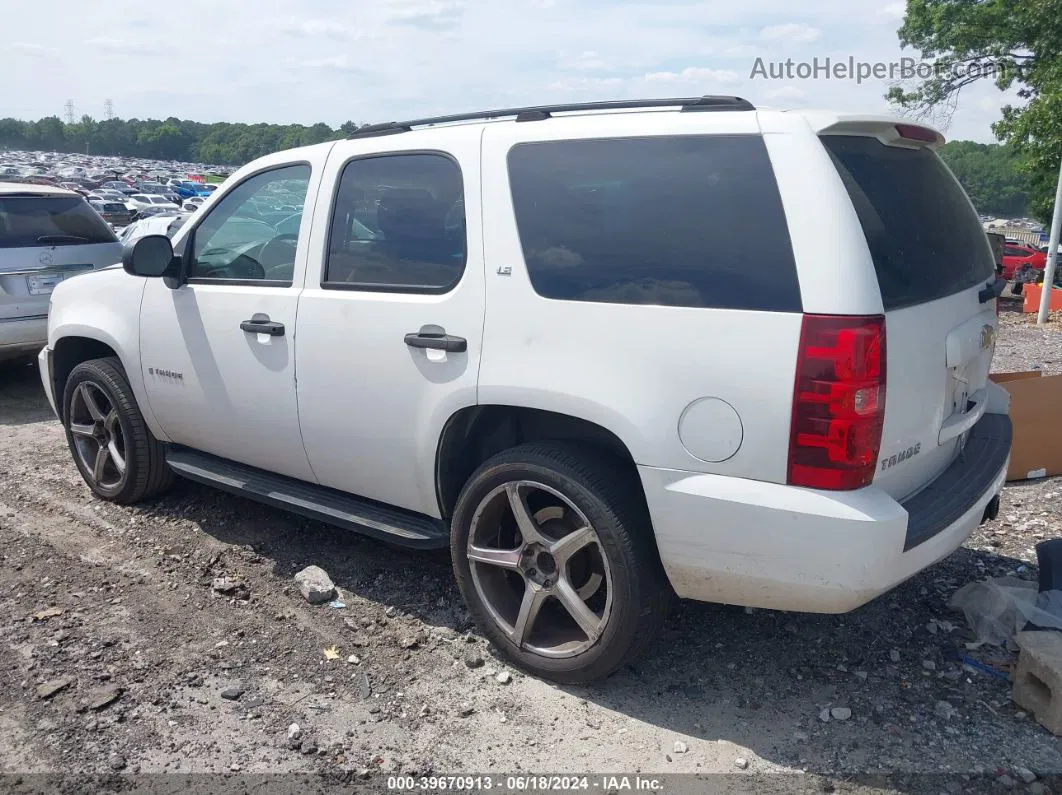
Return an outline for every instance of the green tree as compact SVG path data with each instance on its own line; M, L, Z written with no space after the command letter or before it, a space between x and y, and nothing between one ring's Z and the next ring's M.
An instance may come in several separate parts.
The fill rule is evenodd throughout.
M23 121L10 118L0 119L0 148L92 153L104 155L123 155L158 159L238 165L275 151L344 138L358 126L348 121L337 130L322 122L309 126L301 125L202 123L170 117L165 120L115 119L98 121L84 115L78 123L67 125L55 116L35 121Z
M979 81L991 79L1000 90L1016 89L1024 104L1003 106L1001 119L991 128L999 140L1011 146L1018 159L1018 167L1026 175L1030 209L1042 221L1050 218L1062 147L1062 0L908 0L905 19L898 33L902 46L919 49L923 59L936 65L933 74L911 87L893 86L886 96L899 106L927 116L954 109L963 88Z
M962 184L979 212L1002 217L1022 217L1028 213L1027 179L1025 174L1020 171L1021 161L1008 145L984 144L967 141L949 141L940 149L940 154Z

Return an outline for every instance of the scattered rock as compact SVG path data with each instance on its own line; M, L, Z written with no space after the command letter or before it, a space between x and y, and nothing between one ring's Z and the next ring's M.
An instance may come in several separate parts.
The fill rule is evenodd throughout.
M289 725L287 733L287 744L289 748L293 750L297 749L301 746L302 738L302 730L298 723L293 723Z
M740 757L736 759L734 763L737 768L741 770L745 770L749 767L749 763L747 759Z
M1037 775L1029 769L1021 766L1014 768L1014 773L1026 784L1031 784L1037 779Z
M361 661L359 657L354 654L350 654L346 660L348 664L358 665Z
M889 652L890 660L894 663L899 663L901 658L899 650L893 649Z
M922 666L925 670L932 671L936 670L936 663L931 660L923 660Z
M246 691L246 687L242 685L233 685L222 690L220 694L221 698L234 701L240 699Z
M868 678L868 672L864 671L856 671L854 675L860 680L865 682Z
M112 770L117 771L125 769L127 765L126 759L119 754L116 753L109 756L108 763Z
M405 636L400 639L399 644L400 648L408 650L416 649L420 644L420 640L415 636Z
M38 622L45 621L51 618L61 616L64 612L64 608L52 607L33 614L33 620Z
M299 588L300 592L310 604L320 604L331 601L335 598L336 594L335 586L326 572L318 566L309 566L296 573L294 579Z
M1042 782L1036 781L1029 784L1028 790L1031 795L1048 795L1049 791L1047 787Z
M211 586L212 590L217 593L245 600L250 597L250 590L246 583L235 578L223 577L218 577L213 579Z
M819 719L823 722L829 722L831 715L830 709L824 707L819 714Z
M809 741L809 736L807 733L800 731L796 731L793 735L793 739L798 742L805 743Z
M74 680L72 677L62 677L43 683L37 687L37 694L40 699L48 699L57 693L73 684Z
M934 709L934 713L936 716L946 720L951 719L957 712L956 708L950 703L947 701L941 700L936 702Z
M504 685L509 685L512 681L512 675L507 671L502 671L495 676L497 683Z
M475 651L472 651L464 655L464 664L470 669L475 669L483 667L485 663L485 661L481 654Z
M682 741L675 741L673 750L675 754L684 754L688 752L688 747L686 743Z
M359 696L363 699L367 699L371 697L372 691L370 683L366 674L363 671L358 678L358 684Z
M852 715L852 709L845 707L835 707L830 710L831 717L839 721L844 721L850 719Z
M458 707L455 713L460 717L465 718L470 717L474 712L474 708L470 705L466 704Z
M96 711L102 710L117 700L122 695L122 688L115 686L110 686L94 690L89 693L85 701L85 706L89 709Z
M1017 781L1009 775L1004 774L997 779L998 783L1002 786L1008 789L1011 789L1017 786Z

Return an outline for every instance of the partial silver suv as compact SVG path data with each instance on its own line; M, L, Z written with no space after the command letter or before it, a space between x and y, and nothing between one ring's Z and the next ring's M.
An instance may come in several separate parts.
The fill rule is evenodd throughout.
M0 361L35 353L45 346L47 338L47 315L50 295L55 285L72 275L116 264L121 259L121 246L109 225L75 192L47 186L0 183Z

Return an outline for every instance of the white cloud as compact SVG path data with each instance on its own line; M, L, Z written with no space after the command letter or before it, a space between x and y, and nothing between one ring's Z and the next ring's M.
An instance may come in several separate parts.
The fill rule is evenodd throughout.
M882 16L898 20L903 19L906 13L906 2L900 0L900 2L893 2L881 8L879 14Z
M643 78L647 83L666 84L694 84L717 83L734 83L740 80L739 74L731 70L692 67L688 67L678 72L666 71L647 73Z
M60 53L59 49L29 42L22 42L16 41L7 45L9 49L24 54L36 57L41 57L50 58L58 56Z
M394 24L406 25L436 30L440 30L456 27L460 22L465 10L465 2L461 0L390 0L390 9L387 15L388 21Z
M310 69L318 69L347 72L361 71L361 68L351 63L349 57L345 54L342 54L333 56L310 58L299 60L290 60L289 63L297 68Z
M822 34L822 30L807 25L795 23L787 23L764 27L760 32L760 38L766 41L780 42L793 44L810 43L819 39Z
M577 71L590 71L616 68L605 59L596 50L587 50L576 54L569 54L561 53L559 65L561 69Z
M768 51L760 46L743 43L740 43L728 46L722 50L720 54L725 57L736 58L747 58L766 57Z
M98 36L88 40L85 45L112 56L159 56L168 55L170 51L169 45L117 38L110 36Z
M750 80L753 61L810 60L811 55L854 58L869 62L894 62L905 55L896 36L898 0L819 0L799 7L773 0L721 4L672 0L615 0L611 3L563 0L285 0L282 4L252 0L180 0L177 18L171 5L142 1L133 11L121 0L55 0L45 39L39 30L40 4L5 3L4 27L16 41L0 48L0 74L19 75L0 90L0 114L38 118L61 110L68 98L98 117L108 97L121 118L184 118L207 122L358 123L551 102L712 93L739 94L755 101L877 113L887 86L878 81L806 80ZM989 124L1000 117L1000 105L1013 100L987 84L963 92L951 135L990 140ZM182 20L195 20L191 50L179 51L187 32ZM791 82L806 93L800 98L785 88Z
M624 86L627 81L621 78L603 78L581 77L579 78L565 78L549 84L547 88L552 91L575 92L584 92L588 90L612 89Z
M319 19L312 19L302 20L288 19L275 22L278 29L292 36L312 38L353 39L361 37L362 33L355 29L337 20Z
M787 85L769 89L763 95L769 99L802 99L807 96L807 92L799 87L791 85Z

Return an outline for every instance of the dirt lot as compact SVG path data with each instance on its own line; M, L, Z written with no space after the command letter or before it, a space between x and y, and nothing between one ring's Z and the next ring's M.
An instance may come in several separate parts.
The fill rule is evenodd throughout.
M946 601L959 586L991 575L1036 576L1033 544L1062 530L1062 482L1052 480L1007 487L999 520L982 527L960 552L891 593L847 616L810 616L689 603L679 605L651 656L595 688L557 687L519 674L494 658L462 609L446 555L401 553L384 545L184 482L163 500L129 509L93 500L79 478L32 368L0 374L0 772L64 772L101 785L131 773L221 773L232 783L260 773L309 773L313 782L339 781L364 790L381 787L390 773L521 772L699 774L698 791L901 791L905 792L1038 791L1062 770L1062 746L1011 703L1007 681L960 664L969 635ZM1035 366L1062 373L1062 330L1041 331L1008 314L995 365L1000 371ZM309 563L324 567L340 588L345 608L312 607L297 593L292 574ZM227 595L211 589L213 580L224 575L246 585ZM1007 654L978 651L978 659L1001 667Z

